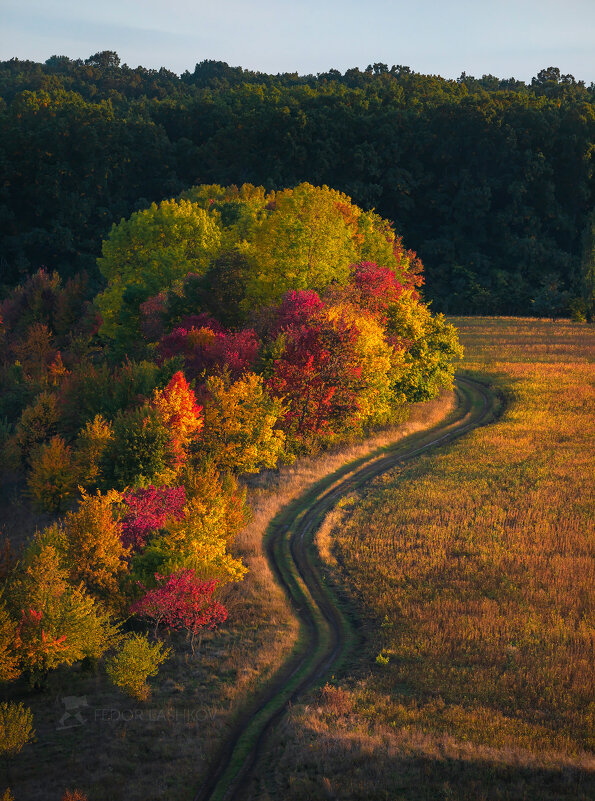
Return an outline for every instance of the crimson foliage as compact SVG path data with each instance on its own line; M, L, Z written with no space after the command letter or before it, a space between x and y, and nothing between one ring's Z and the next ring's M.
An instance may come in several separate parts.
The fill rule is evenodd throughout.
M128 490L123 494L122 499L128 509L120 521L122 542L125 547L130 547L135 550L139 550L143 548L150 534L164 527L167 519L182 520L186 498L185 487L156 487L152 485L144 489Z

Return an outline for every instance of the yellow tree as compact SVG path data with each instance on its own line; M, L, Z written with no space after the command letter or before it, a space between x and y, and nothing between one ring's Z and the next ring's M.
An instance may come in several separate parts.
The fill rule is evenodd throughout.
M262 377L252 373L247 373L233 383L228 374L211 376L206 380L204 405L205 427L201 438L199 453L207 455L221 469L237 473L256 472L263 467L274 468L284 448L285 434L275 425L283 412L282 402L268 394L264 386Z

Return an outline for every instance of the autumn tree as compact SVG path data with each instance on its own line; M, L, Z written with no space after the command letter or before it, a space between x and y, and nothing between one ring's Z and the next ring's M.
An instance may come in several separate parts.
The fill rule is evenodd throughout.
M183 569L193 569L201 580L217 579L221 583L241 580L246 573L246 569L240 560L229 553L229 543L248 518L248 511L245 500L245 491L240 491L235 480L228 475L221 476L212 464L206 463L200 469L186 467L181 477L185 486L186 500L182 515L171 518L164 529L160 529L150 536L142 552L133 556L132 563L133 575L148 587L154 580L155 572L164 575Z
M156 412L170 434L171 445L177 465L181 465L186 457L188 448L193 439L198 436L203 427L202 407L197 405L194 393L188 384L183 373L178 370L163 390L155 390L150 405Z
M212 597L217 584L215 580L200 581L193 569L183 569L166 576L156 574L157 588L146 590L143 596L130 607L131 613L155 623L155 634L159 626L175 631L186 631L190 639L193 654L196 635L204 628L214 629L227 618L227 609Z
M62 512L66 510L76 494L78 479L77 473L74 463L71 449L61 437L53 436L49 442L41 445L32 453L30 473L27 478L27 489L37 508L43 511L54 512Z
M280 355L273 359L267 384L269 391L275 396L283 398L286 410L281 422L289 440L300 448L313 446L317 442L330 439L347 430L358 410L358 395L361 385L361 368L357 359L356 345L359 333L355 323L340 315L331 320L322 306L317 308L316 298L310 293L290 292L284 298L279 314L280 319L296 320L284 323L275 341Z
M58 525L63 546L64 563L68 566L70 581L74 584L83 583L88 593L100 599L108 606L118 606L119 581L127 569L127 550L122 541L120 527L116 517L116 508L121 499L121 495L113 490L105 494L99 493L89 494L84 491L76 510L68 513Z
M451 388L455 369L453 360L463 354L455 327L445 321L444 316L440 314L433 317L426 305L405 295L387 309L386 331L388 340L392 343L399 358L393 373L392 387L396 397L401 396L402 400L409 403L427 400L436 396L442 388Z
M166 660L170 653L170 649L165 647L161 642L151 643L146 636L139 634L130 634L124 640L119 650L108 659L106 667L108 675L113 683L125 692L140 701L146 700L150 695L150 688L147 679L157 674L160 665Z
M225 331L222 327L207 320L186 318L187 327L179 326L169 334L163 337L159 344L159 352L162 358L171 358L182 355L187 374L193 378L202 379L205 375L227 371L230 376L235 378L252 369L257 359L261 344L254 330L248 329L237 331Z
M27 551L16 576L9 589L9 600L16 619L17 627L15 649L21 668L28 674L31 684L42 687L49 671L63 664L69 665L86 657L99 658L111 645L116 635L116 631L105 611L80 585L73 585L69 581L67 568L63 566L58 549L54 545L33 543Z
M145 488L125 491L122 496L122 503L125 510L119 521L121 539L124 546L135 551L142 550L150 536L166 526L168 520L178 520L183 517L186 500L185 486L171 487L155 487L151 485Z
M219 469L232 471L236 473L256 472L262 468L274 468L284 449L285 435L277 425L285 407L279 399L271 397L265 388L263 378L253 373L246 373L234 382L226 371L220 375L214 375L207 378L204 388L204 408L205 426L203 434L195 452L207 456Z
M96 301L103 320L101 335L109 339L119 339L124 346L132 345L139 334L139 305L149 297L170 286L174 280L184 277L190 272L203 273L219 249L221 234L214 218L196 204L186 200L165 200L158 205L153 203L148 209L136 212L113 227L102 247L102 255L98 260L98 266L108 285Z
M105 449L102 461L102 471L106 480L118 489L166 483L176 477L177 457L172 440L171 434L157 409L147 404L140 407L119 413L113 422L113 436Z
M21 703L3 702L0 706L0 754L7 755L13 755L19 753L25 745L34 738L32 711Z

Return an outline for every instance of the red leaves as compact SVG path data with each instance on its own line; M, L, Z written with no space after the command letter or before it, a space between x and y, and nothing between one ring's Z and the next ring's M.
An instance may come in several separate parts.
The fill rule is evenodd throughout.
M21 620L18 625L16 635L16 647L23 655L31 661L38 662L52 653L64 650L66 646L66 635L55 637L48 635L42 625L42 619L43 613L30 608L29 610L21 610Z
M273 372L267 385L273 394L283 397L287 405L284 423L286 428L301 441L315 436L333 435L358 408L357 392L359 387L359 375L355 347L359 333L356 325L338 315L333 321L325 312L324 305L316 292L287 292L279 310L275 330L282 332L284 348L280 357L275 360Z
M123 500L129 509L120 522L122 543L126 547L132 547L135 551L143 548L150 534L164 526L168 517L179 521L183 517L186 498L184 486L170 488L149 486L145 489L130 490L123 494Z
M217 583L215 580L201 581L197 578L194 569L184 569L167 576L154 575L159 584L157 588L147 591L143 598L132 605L130 609L131 613L155 621L157 627L162 625L169 630L186 630L193 636L202 628L212 629L227 619L227 610L218 602L211 599Z
M222 371L226 367L233 378L237 378L250 369L256 360L260 346L258 338L253 330L247 329L237 332L226 332L209 325L198 327L193 326L186 328L181 325L161 340L159 347L162 358L170 358L177 355L184 355L186 371L190 377L201 378L204 372Z

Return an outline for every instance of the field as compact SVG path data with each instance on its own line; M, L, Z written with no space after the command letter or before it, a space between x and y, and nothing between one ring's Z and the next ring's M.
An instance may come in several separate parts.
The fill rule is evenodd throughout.
M594 758L595 689L593 445L595 331L583 325L507 318L456 319L466 351L461 369L492 384L503 400L500 419L450 446L381 478L362 496L353 496L332 513L319 534L319 547L328 564L329 580L347 586L364 622L365 644L348 675L333 677L321 692L293 710L268 756L253 797L369 799L589 799L595 794Z

